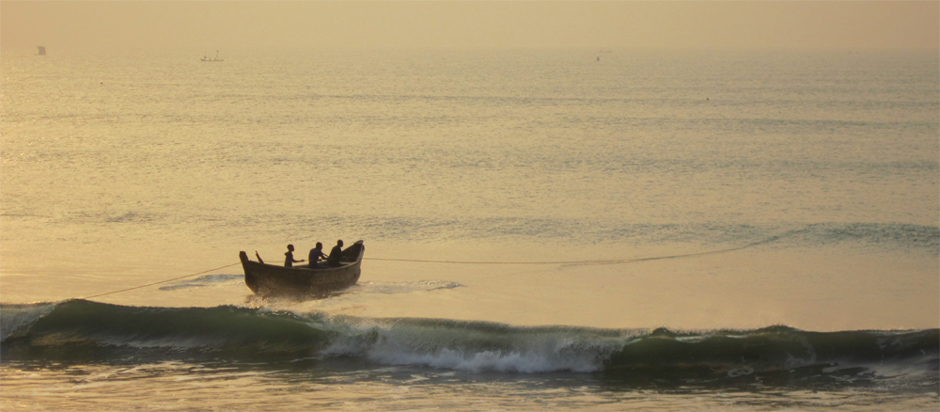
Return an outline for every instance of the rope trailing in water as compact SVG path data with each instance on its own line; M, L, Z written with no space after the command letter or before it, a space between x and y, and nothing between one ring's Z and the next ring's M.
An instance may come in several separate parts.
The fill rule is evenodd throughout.
M456 261L434 260L405 259L385 258L363 258L364 260L417 263L461 264L494 265L595 265L616 264L687 257L702 255L724 253L742 249L744 247L732 249L692 253L688 254L640 258L605 260L554 261Z
M719 250L667 256L662 256L641 258L606 260L555 261L456 261L388 258L364 258L364 260L399 262L424 263L457 264L500 265L593 265L618 264L678 258L724 253L740 250L778 240L780 236L774 236L763 241L755 242L739 247ZM89 299L143 288L182 279L223 269L237 265L241 262L231 264L200 272L129 288L83 297L80 299Z
M460 261L438 260L410 259L384 258L362 258L366 260L400 262L423 263L458 264L501 265L596 265L629 263L647 261L698 256L732 252L763 244L772 242L778 240L780 236L774 236L765 240L751 243L743 246L733 248L711 251L675 255L627 259L599 260L559 261Z
M232 264L196 273L151 283L134 287L98 294L80 298L83 299L89 299L108 295L120 293L143 288L172 281L178 280L211 272L240 264L240 261Z

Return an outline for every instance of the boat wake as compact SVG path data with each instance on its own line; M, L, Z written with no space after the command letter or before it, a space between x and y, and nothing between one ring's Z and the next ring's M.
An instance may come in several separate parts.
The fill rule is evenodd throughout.
M400 282L383 282L367 281L359 282L355 289L359 293L392 294L400 294L427 291L452 289L464 286L455 282L440 280L420 280L422 281Z
M159 290L164 291L171 291L187 289L224 286L236 283L244 283L244 274L214 274L212 275L206 275L196 278L177 282L176 284L160 287Z

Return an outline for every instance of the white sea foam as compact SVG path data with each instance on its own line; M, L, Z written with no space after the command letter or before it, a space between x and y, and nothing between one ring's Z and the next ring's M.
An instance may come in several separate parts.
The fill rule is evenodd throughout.
M596 357L588 356L561 357L554 353L542 353L534 351L522 352L513 351L505 352L496 350L472 351L463 350L443 349L434 353L419 353L395 350L389 348L381 347L370 351L368 355L371 360L381 363L397 365L421 365L441 369L448 369L473 372L491 371L532 373L562 371L585 372L593 372L602 369L602 364Z
M570 333L565 328L540 330L521 328L490 330L483 328L428 324L381 324L372 323L359 325L345 324L335 329L342 329L339 338L335 339L329 347L321 352L321 356L361 356L381 364L398 365L417 365L443 369L475 372L490 371L531 373L561 371L590 372L601 370L605 359L623 347L628 338L624 336L590 336L583 333Z

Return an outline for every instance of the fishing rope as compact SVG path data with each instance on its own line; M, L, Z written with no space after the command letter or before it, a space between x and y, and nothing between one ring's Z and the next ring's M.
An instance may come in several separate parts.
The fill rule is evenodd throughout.
M196 273L151 283L134 287L113 291L84 297L80 297L80 299L88 299L114 294L125 292L151 286L185 278L199 275L226 268L240 264L240 261L232 264Z
M702 252L674 255L627 259L599 260L557 261L462 261L440 260L381 258L363 258L363 260L420 263L459 264L494 265L595 265L618 264L689 257L732 252L779 240L780 236L774 236L768 239L733 248ZM80 299L88 299L125 292L195 276L223 269L237 265L242 262L235 263L196 273L129 288L84 297Z
M501 265L595 265L618 264L669 259L724 253L740 250L776 240L778 236L764 241L751 243L747 245L734 248L702 252L674 255L639 258L604 260L553 261L462 261L440 260L407 259L385 258L363 258L363 260L421 263L458 264Z

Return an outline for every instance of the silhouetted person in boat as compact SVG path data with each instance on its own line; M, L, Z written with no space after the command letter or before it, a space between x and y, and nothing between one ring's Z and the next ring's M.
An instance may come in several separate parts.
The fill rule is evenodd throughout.
M292 264L295 263L304 262L304 260L303 259L299 260L294 260L293 257L294 246L292 244L288 244L290 245L287 245L288 252L284 253L286 257L284 266L287 267L292 267Z
M317 242L315 248L311 249L308 256L308 260L310 268L315 268L318 262L322 259L327 259L327 257L322 251L323 246L321 242Z
M343 241L338 239L337 245L333 247L331 251L327 260L328 265L333 266L339 266L342 255L342 251Z

